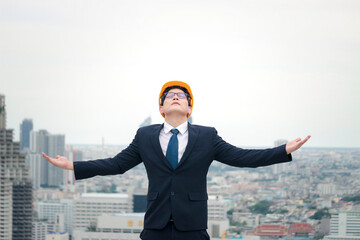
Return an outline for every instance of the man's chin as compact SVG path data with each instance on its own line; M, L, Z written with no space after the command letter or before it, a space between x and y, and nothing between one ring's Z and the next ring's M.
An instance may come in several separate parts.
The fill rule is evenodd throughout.
M170 116L173 117L183 117L183 116L187 117L187 112L182 111L178 110L175 110L174 108L174 110L166 112L165 114L164 112L165 116L170 117Z

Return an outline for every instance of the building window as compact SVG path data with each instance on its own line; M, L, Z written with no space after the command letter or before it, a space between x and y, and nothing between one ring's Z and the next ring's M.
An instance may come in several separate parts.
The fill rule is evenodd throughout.
M133 226L133 220L128 220L128 226L131 227Z

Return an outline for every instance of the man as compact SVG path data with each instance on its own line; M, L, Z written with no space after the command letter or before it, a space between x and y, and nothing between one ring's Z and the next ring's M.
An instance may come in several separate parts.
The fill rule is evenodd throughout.
M193 106L193 95L189 85L180 81L172 81L167 83L162 87L159 98L159 110L165 119L164 124L155 124L138 129L133 142L125 149L114 157L106 159L73 163L62 157L50 158L43 153L44 157L52 164L63 169L74 170L76 179L84 179L99 175L108 175L121 174L142 162L145 166L149 181L147 200L147 210L145 215L144 228L140 236L142 240L192 240L209 239L207 232L207 199L206 176L213 159L235 167L256 167L291 161L291 153L301 147L311 136L307 136L303 141L299 138L279 147L261 150L249 150L238 148L227 143L218 136L215 128L193 125L187 122L187 118L191 115Z

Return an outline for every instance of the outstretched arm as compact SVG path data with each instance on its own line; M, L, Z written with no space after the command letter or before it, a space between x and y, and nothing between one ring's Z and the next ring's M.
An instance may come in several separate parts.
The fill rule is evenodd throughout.
M70 170L74 170L73 164L74 163L70 161L65 157L57 155L56 158L52 158L48 156L44 153L42 151L42 156L49 162L55 166L63 169Z
M287 154L290 154L300 148L311 136L312 135L309 135L303 140L302 141L300 137L294 140L287 143L286 146L286 150Z
M236 147L226 142L220 137L217 135L217 131L214 129L213 135L214 137L214 159L223 163L227 164L231 166L240 167L249 167L253 168L263 166L268 166L274 164L292 161L291 153L295 151L301 147L310 137L310 135L303 140L299 138L280 146L274 148L262 149L244 149Z

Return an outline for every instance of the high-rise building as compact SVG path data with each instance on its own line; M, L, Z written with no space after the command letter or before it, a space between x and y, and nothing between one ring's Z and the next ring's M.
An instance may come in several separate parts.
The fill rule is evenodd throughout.
M47 152L49 155L54 157L58 155L64 156L65 154L65 135L58 135L60 134L54 135L50 134L49 136L48 134L48 150ZM46 163L47 167L47 181L44 185L51 186L59 186L64 184L64 173L63 169L54 166L47 161L43 161Z
M25 155L20 153L20 142L13 142L13 129L6 129L5 95L0 95L0 239L25 240L30 240L32 237L32 184L29 177L29 172L26 163Z
M144 218L145 213L127 213L125 214L102 214L96 218L96 221L95 221L91 231L83 230L75 230L73 236L73 240L88 239L114 240L125 240L123 239L132 240L140 240L139 236L142 230L143 230Z
M37 211L38 215L38 220L42 220L46 219L47 223L56 225L57 223L58 216L63 215L64 223L64 229L58 228L60 229L54 229L54 231L61 232L68 232L70 235L72 231L73 213L73 199L59 199L61 200L41 201L35 204L35 210Z
M33 124L32 119L24 119L20 125L20 136L21 150L29 149L30 147L30 133L33 129Z
M0 129L5 129L6 127L6 118L5 101L5 96L0 94Z
M46 240L46 236L48 233L49 232L54 232L55 230L55 225L54 223L50 223L39 221L34 221L33 224L32 236L32 240Z
M337 237L338 238L347 236L348 237L352 237L357 236L355 237L360 238L360 211L339 211L341 212L332 213L331 215L330 226L330 234L329 239L334 239L336 235Z
M225 201L221 195L209 195L208 198L208 228L207 230L210 237L218 237L220 236L229 229L229 221L227 217L227 211L229 207L229 203Z
M40 130L38 131L30 131L30 152L28 156L30 169L31 169L31 176L34 182L36 183L35 188L38 188L38 183L40 183L40 186L59 186L64 184L64 174L63 170L54 166L48 162L43 160L41 156L41 152L45 152L50 156L54 157L57 155L65 155L65 135L54 135L45 130Z
M46 130L41 130L37 131L31 131L30 134L30 151L33 153L39 153L44 152L48 150L48 141L47 137L50 133Z
M34 183L35 183L34 187L37 189L42 185L46 185L48 176L47 166L47 162L46 161L42 161L41 152L43 152L47 153L48 145L47 137L49 133L45 130L40 130L38 131L31 131L30 134L30 152L28 156L29 161L28 161L31 172L31 177Z
M34 189L40 189L41 183L41 177L42 172L41 171L44 160L47 161L39 154L28 153L26 156L28 166L29 166L30 173L30 177L32 180Z
M318 192L321 196L324 195L332 195L337 193L337 185L333 183L329 182L322 182L317 185L317 194Z
M132 212L133 206L131 197L127 194L93 193L83 193L79 199L75 199L74 202L73 218L74 222L73 225L73 229L82 230L87 230L93 222L95 222L97 217L104 213L114 214L121 213L127 213Z
M83 161L83 153L81 150L73 149L71 146L71 149L66 151L66 156L68 160L72 162ZM69 186L74 185L75 183L74 171L63 171L65 176L65 184L66 189L69 189Z

